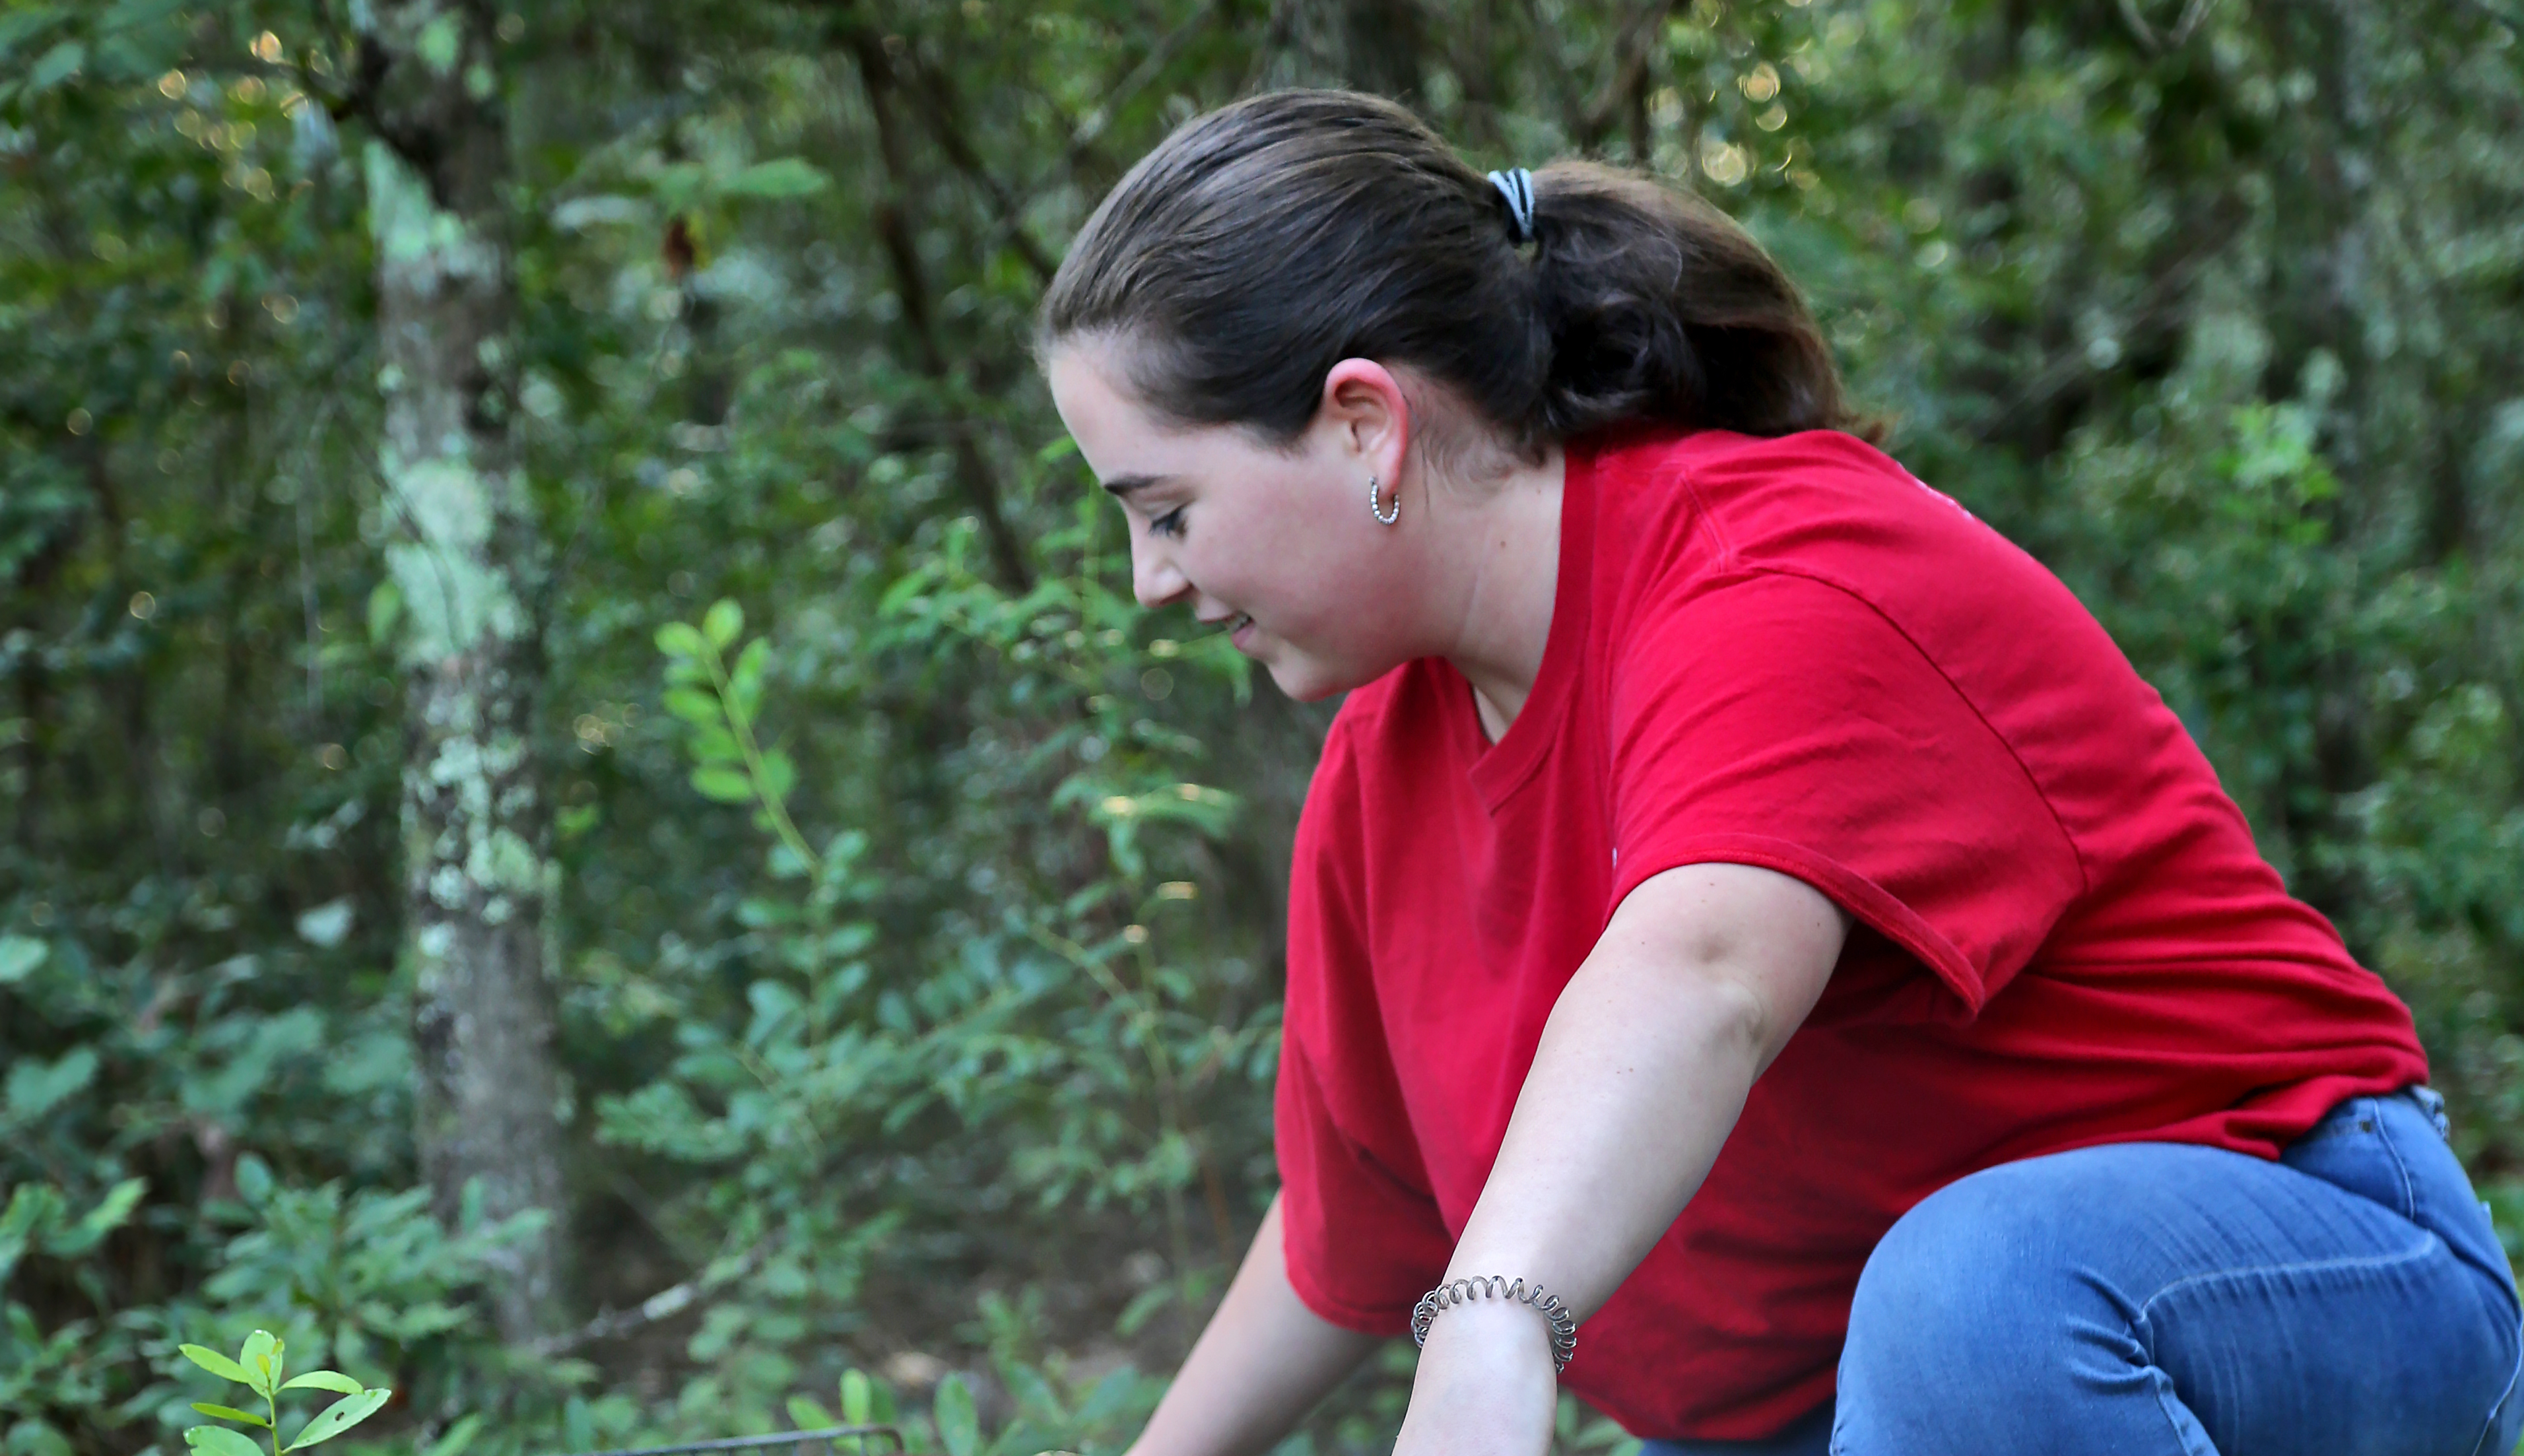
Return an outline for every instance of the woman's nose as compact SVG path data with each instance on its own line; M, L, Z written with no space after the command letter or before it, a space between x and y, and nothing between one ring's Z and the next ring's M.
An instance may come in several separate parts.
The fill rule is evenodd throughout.
M1133 543L1133 586L1136 599L1144 608L1156 608L1172 604L1189 591L1191 585L1167 556L1143 538Z

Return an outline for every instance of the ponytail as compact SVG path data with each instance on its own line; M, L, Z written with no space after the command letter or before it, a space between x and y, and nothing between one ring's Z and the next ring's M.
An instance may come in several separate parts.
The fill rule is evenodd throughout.
M1581 161L1553 164L1533 173L1532 243L1521 249L1507 197L1402 107L1362 93L1302 89L1260 95L1187 122L1131 170L1086 223L1047 290L1040 318L1044 349L1079 339L1115 343L1135 393L1160 413L1185 424L1237 424L1278 444L1291 443L1313 419L1326 372L1343 357L1405 365L1447 387L1520 452L1624 424L1654 423L1766 435L1854 426L1827 347L1787 275L1739 225L1703 200L1643 175Z
M1853 427L1828 347L1789 278L1752 237L1711 203L1646 176L1591 163L1566 162L1544 168L1536 176L1535 304L1552 348L1538 416L1543 432L1558 440L1640 419L1771 437L1808 429Z

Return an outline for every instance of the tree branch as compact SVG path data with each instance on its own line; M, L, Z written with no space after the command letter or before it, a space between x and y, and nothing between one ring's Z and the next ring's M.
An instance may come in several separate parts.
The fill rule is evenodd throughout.
M1642 92L1656 37L1675 7L1675 0L1646 0L1626 23L1616 42L1617 65L1614 74L1575 119L1573 141L1583 151L1592 151L1625 112L1642 112Z
M939 70L921 65L914 57L908 68L917 83L909 92L932 137L953 165L989 196L1000 218L1000 230L1042 284L1048 284L1057 267L1027 230L1022 219L1024 203L982 163L954 119L963 108L953 92L951 80Z
M2020 386L1966 427L1970 438L1979 443L1992 443L2008 433L2029 411L2039 409L2103 372L2087 357L2082 347L2052 357L2028 374ZM2221 251L2216 241L2205 241L2182 256L2147 284L2130 315L2131 329L2159 327L2177 315L2187 299L2191 283ZM2222 236L2212 229L2211 238Z
M336 93L318 86L302 59L293 67L310 97L317 99L334 121L355 119L363 123L435 188L437 151L426 128L404 124L380 104L384 84L394 66L394 56L365 34L354 35L344 68L348 73L348 88Z
M2214 0L2187 0L2171 30L2161 34L2155 30L2138 8L2137 0L2117 0L2117 8L2125 26L2150 56L2164 56L2180 50L2198 30L2214 4Z
M857 68L875 124L887 186L874 219L879 240L887 256L905 322L910 326L920 370L941 386L952 385L952 371L940 338L908 211L907 163L894 111L894 98L900 84L881 36L863 26L846 25L840 34ZM957 413L950 426L959 481L983 525L993 557L1005 585L1019 594L1031 589L1032 574L1021 546L1004 515L995 475L973 436L970 421Z
M1116 113L1131 104L1201 28L1232 11L1236 0L1213 0L1164 35L1122 80L1105 91L1105 99L1094 106L1073 130L1056 170L1064 175L1074 170ZM1037 192L1049 182L1038 183Z
M2511 11L2492 0L2457 0L2462 4L2491 20L2503 24L2513 31L2524 31L2524 12Z
M607 1310L576 1329L550 1335L528 1345L530 1353L545 1358L567 1353L593 1341L627 1335L680 1313L693 1306L707 1289L747 1276L761 1262L762 1252L758 1246L748 1253L735 1270L716 1280L704 1276L684 1281L657 1292L628 1310Z
M947 75L910 55L904 68L918 83L909 90L927 130L952 164L989 196L999 218L991 241L1009 240L1040 283L1048 284L1058 266L1026 229L1022 215L1033 200L1075 174L1116 114L1131 103L1203 28L1231 12L1237 0L1213 0L1162 36L1132 71L1105 91L1105 98L1075 123L1058 159L1021 189L1011 188L986 167L954 119L964 111ZM891 70L892 57L880 51Z

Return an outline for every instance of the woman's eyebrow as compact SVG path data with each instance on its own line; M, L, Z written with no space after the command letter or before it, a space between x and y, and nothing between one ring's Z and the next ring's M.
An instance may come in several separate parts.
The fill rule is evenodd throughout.
M1132 494L1143 488L1170 480L1172 476L1157 474L1129 474L1115 477L1102 483L1105 490L1118 498L1127 498Z

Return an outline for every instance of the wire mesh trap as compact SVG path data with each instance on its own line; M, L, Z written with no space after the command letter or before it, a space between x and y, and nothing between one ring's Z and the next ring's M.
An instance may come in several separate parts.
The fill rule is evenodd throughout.
M789 1456L870 1456L871 1452L904 1453L908 1450L900 1431L893 1425L856 1425L607 1451L576 1453L572 1456L691 1456L695 1453L746 1451L786 1446L794 1448ZM870 1446L870 1440L892 1443Z

